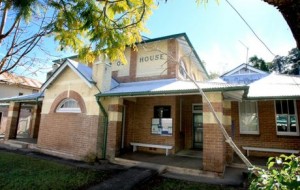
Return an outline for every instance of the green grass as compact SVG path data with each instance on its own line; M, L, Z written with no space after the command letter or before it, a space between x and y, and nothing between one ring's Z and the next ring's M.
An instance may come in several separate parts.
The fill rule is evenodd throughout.
M172 179L161 177L157 176L159 177L154 178L149 181L145 183L140 185L140 186L135 188L135 190L234 190L239 188L219 185L205 184L201 183L184 181L180 180Z
M36 159L28 156L16 154L14 153L0 152L0 190L10 189L59 189L80 189L88 186L89 185L99 183L109 177L109 173L102 171L93 171L61 164L51 161Z

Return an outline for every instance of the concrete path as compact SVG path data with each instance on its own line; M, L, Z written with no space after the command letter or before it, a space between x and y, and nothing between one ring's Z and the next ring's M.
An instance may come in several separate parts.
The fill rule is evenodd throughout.
M117 189L128 190L132 189L138 184L140 184L148 180L152 177L157 174L157 171L149 169L136 167L132 167L127 170L128 171L122 172L103 182L99 184L88 189L89 190L119 190Z
M197 182L202 183L211 184L215 184L229 186L235 186L240 187L246 185L244 184L248 176L247 175L247 169L246 169L227 167L224 174L224 178L207 177L203 176L196 176L188 175L178 174L167 172L161 175L164 177L172 178L182 180Z

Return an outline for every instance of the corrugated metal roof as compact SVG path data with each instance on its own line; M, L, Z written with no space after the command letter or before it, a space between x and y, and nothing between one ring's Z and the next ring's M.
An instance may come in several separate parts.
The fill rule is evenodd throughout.
M18 76L14 74L6 72L0 75L0 81L5 83L12 84L20 85L31 88L36 89L38 89L37 90L41 88L42 84L40 81L33 79L22 76Z
M253 99L254 98L277 98L300 97L300 77L296 76L287 75L271 73L270 75L250 84L249 86L249 90L247 96L247 98Z
M69 61L73 67L91 83L95 83L92 77L92 68L90 68L90 67L86 65L75 61L70 59L67 59L67 61Z
M26 95L18 96L17 96L6 98L4 98L0 99L0 102L8 102L12 101L17 102L27 102L32 101L30 102L35 101L42 101L43 97L44 97L44 93L43 92L40 92L36 93Z
M168 79L162 79L164 80L143 81L139 82L121 83L115 88L111 90L97 95L98 96L127 96L140 95L144 94L145 95L150 94L148 95L155 94L163 94L186 93L192 93L192 92L196 93L198 90L194 83L188 80ZM240 85L236 85L223 83L211 82L196 82L204 91L216 91L216 90L220 91L224 90L243 89L248 87Z

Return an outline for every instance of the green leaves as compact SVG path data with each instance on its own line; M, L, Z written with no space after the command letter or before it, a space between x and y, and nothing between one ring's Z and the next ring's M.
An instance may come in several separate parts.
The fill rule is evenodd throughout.
M253 179L250 185L250 189L300 189L300 157L296 157L295 155L285 156L287 155L281 155L277 158L272 157L268 159L267 168L269 169L265 170L257 167L251 170Z
M155 8L154 1L152 0L115 0L117 1L95 0L61 0L53 2L53 7L58 10L58 16L54 24L55 38L59 43L62 49L66 48L70 48L80 55L78 56L85 61L92 62L101 53L105 53L112 62L118 60L119 60L123 63L127 63L124 53L125 47L128 46L135 47L135 43L142 41L141 32L147 32L144 23L151 13L153 8Z

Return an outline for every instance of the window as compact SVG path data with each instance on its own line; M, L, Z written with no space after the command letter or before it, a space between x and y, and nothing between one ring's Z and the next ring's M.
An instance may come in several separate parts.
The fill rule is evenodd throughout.
M66 112L73 113L80 113L81 111L77 101L73 99L66 99L62 101L57 108L56 112L61 112L68 113Z
M249 101L244 101L239 103L240 129L240 134L259 134L258 114L257 107L257 102Z
M171 118L171 106L154 106L154 118Z
M295 101L293 100L277 100L275 101L276 115L276 125L277 135L297 135L299 134L298 125L298 121L297 119Z
M187 77L186 71L187 72L185 64L181 59L179 67L179 72L183 79L186 79Z
M19 91L18 96L22 96L23 94L24 93L20 92Z
M157 135L165 135L169 136L172 135L172 125L171 110L171 106L154 106L154 118L152 118L152 120L151 133Z

